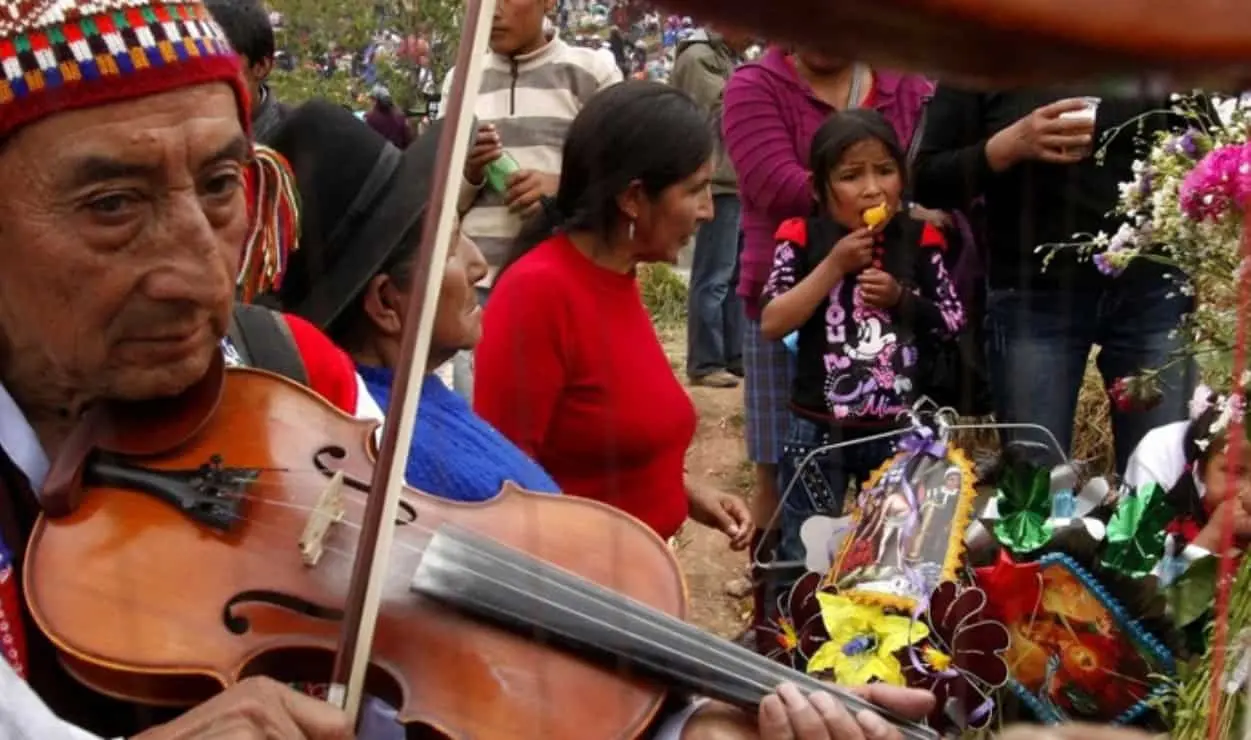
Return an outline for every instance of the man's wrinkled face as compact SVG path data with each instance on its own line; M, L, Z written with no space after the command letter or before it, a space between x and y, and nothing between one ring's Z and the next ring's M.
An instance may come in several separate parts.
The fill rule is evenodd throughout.
M228 324L241 248L248 226L243 181L251 146L240 123L236 98L227 84L213 83L125 102L54 115L19 130L0 149L0 378L18 400L29 406L72 406L100 398L145 399L177 394L203 376Z

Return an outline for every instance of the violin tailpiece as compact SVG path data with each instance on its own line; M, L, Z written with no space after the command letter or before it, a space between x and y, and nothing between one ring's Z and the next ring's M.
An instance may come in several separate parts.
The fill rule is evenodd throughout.
M304 564L309 567L316 566L324 552L326 538L332 526L343 519L346 509L343 494L345 476L342 471L338 471L332 477L311 511L303 533L299 540L299 547Z

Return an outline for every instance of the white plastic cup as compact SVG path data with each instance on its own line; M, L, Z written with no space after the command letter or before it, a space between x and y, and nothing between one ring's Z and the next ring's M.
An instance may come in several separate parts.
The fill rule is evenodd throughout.
M1077 99L1083 101L1085 107L1076 110L1066 111L1058 116L1063 119L1088 120L1094 122L1096 118L1098 108L1101 102L1101 98L1097 97L1081 97Z
M1083 147L1078 153L1067 149L1065 153L1076 153L1087 157L1093 150L1093 128L1096 120L1098 108L1102 98L1090 96L1078 98L1086 104L1083 108L1069 111L1059 114L1059 119L1079 121L1089 121L1092 129L1092 146Z

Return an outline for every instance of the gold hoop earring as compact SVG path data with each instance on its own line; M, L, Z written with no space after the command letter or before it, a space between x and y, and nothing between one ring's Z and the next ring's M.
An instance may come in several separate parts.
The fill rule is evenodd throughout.
M627 233L628 241L633 242L635 238L635 224L632 219L628 224L628 228Z

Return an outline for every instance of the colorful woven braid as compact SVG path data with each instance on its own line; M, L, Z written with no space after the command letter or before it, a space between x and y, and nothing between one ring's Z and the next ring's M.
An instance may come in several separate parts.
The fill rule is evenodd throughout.
M251 226L245 243L237 281L237 298L244 303L251 303L256 296L278 290L291 253L299 247L299 199L292 171L288 162L280 153L268 147L257 144L254 149L254 156L247 172L248 210Z
M211 81L223 81L233 85L240 103L242 121L249 121L247 96L239 75L238 61L221 29L199 2L179 0L152 3L135 0L0 0L0 136L50 113L125 100Z

